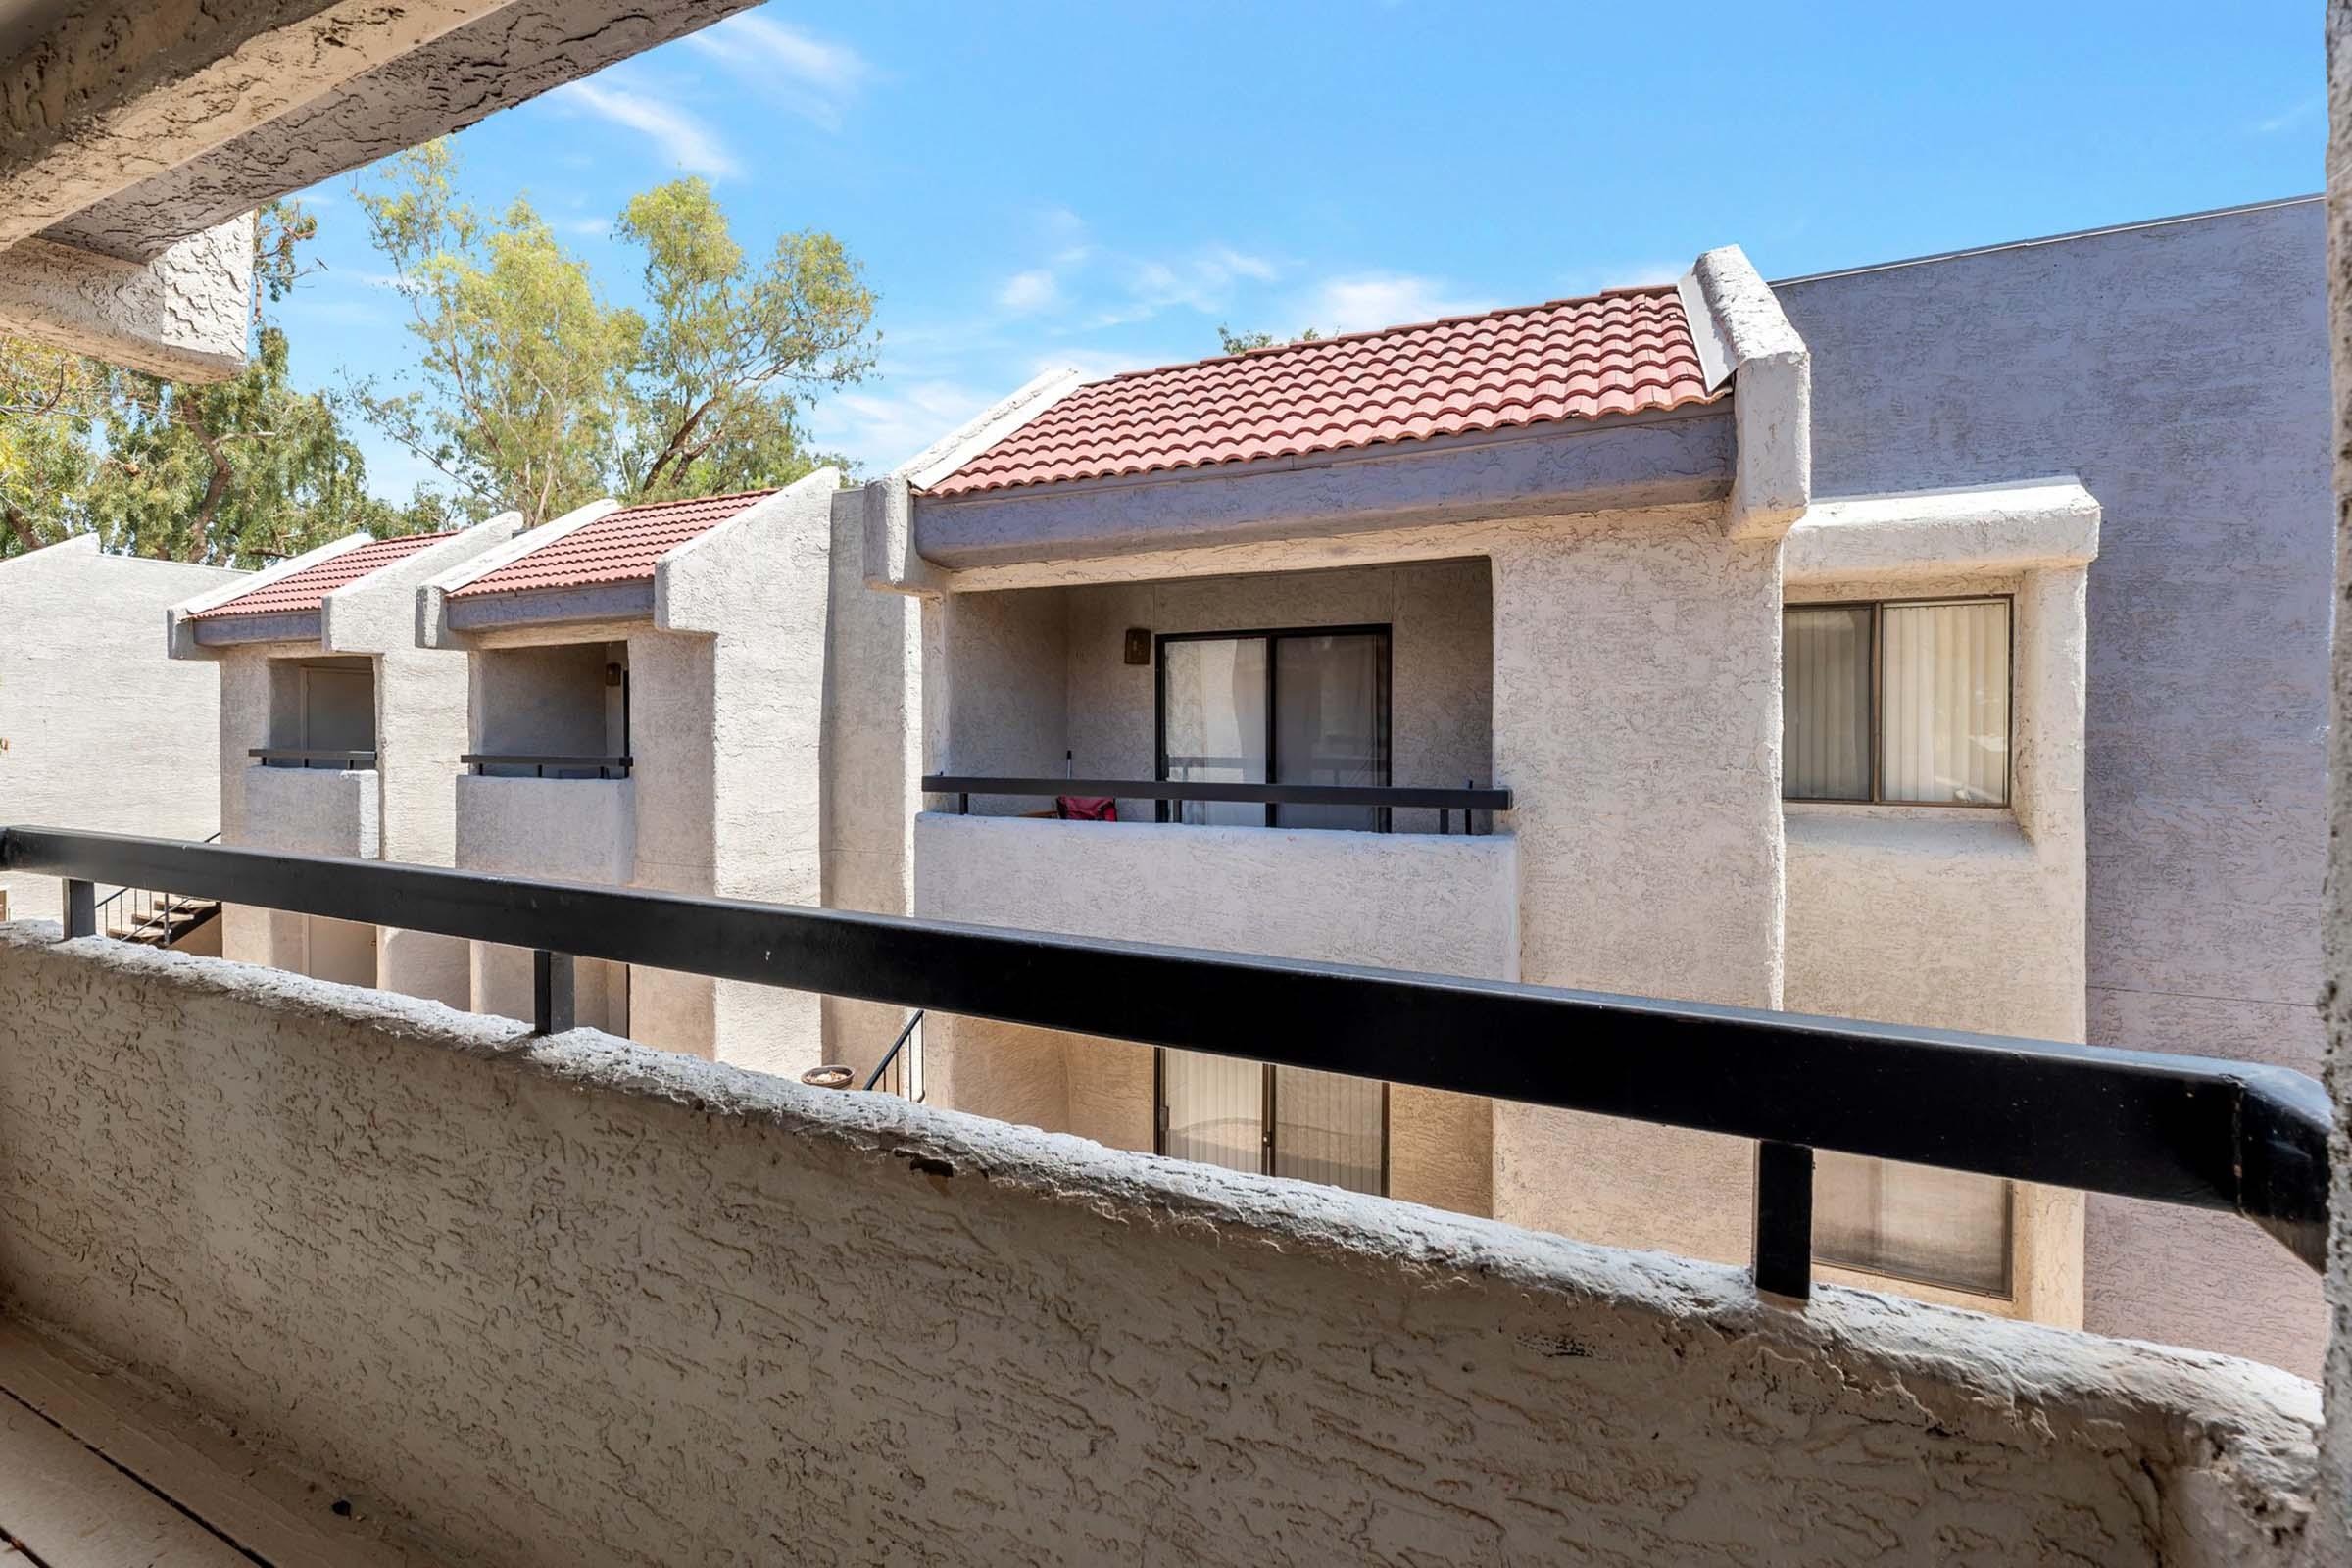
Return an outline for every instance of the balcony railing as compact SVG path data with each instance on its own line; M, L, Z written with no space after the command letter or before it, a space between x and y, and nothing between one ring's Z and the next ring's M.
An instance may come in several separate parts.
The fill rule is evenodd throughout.
M67 935L94 935L89 881L164 886L228 902L528 948L539 954L537 1026L551 1032L568 1019L572 957L598 958L1690 1128L1758 1140L1754 1275L1759 1287L1796 1298L1809 1292L1813 1150L1821 1149L2226 1212L2249 1218L2317 1270L2326 1266L2330 1102L2315 1079L2286 1069L2226 1060L1924 1029L1488 981L1259 958L1012 930L36 827L0 828L0 868L69 878Z
M590 756L513 754L463 754L459 760L479 777L491 768L529 770L529 775L537 777L617 779L628 777L634 761L631 756Z
M968 814L972 795L1090 798L1259 805L1270 808L1285 806L1379 808L1381 829L1386 832L1390 810L1396 808L1436 808L1442 833L1450 832L1453 812L1460 812L1464 832L1478 832L1476 813L1486 813L1486 831L1491 831L1493 813L1511 809L1512 792L1495 788L1431 788L1404 786L1327 786L1266 783L955 775L927 775L920 782L923 792L956 796L958 814Z
M377 764L377 752L373 750L316 750L277 748L251 748L248 754L264 766L309 768L323 766L339 771L373 769Z

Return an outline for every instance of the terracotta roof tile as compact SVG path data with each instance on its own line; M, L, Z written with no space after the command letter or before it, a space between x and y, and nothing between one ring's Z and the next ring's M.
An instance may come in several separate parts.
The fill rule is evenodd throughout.
M320 610L324 596L432 545L457 536L453 533L402 535L362 544L211 608L189 614L188 620L262 614L305 613Z
M1678 294L1669 287L1630 290L1268 349L1116 376L1078 388L926 490L945 497L1012 486L1183 468L1564 420L1666 410L1711 399Z
M613 512L500 566L472 582L449 591L451 598L538 590L585 587L650 579L663 555L776 493L771 489L729 495L652 503Z

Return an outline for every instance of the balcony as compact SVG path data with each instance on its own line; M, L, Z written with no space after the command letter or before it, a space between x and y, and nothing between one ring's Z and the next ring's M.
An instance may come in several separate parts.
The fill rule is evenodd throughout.
M1270 1538L1428 1561L1939 1561L2292 1564L2309 1544L2319 1409L2313 1385L2255 1364L2003 1321L1804 1280L1792 1156L1763 1168L1756 1271L1580 1244L1322 1187L1136 1155L880 1096L818 1091L582 1032L537 1039L524 1026L17 925L0 931L0 1262L8 1312L70 1337L80 1372L41 1387L41 1363L0 1359L0 1382L75 1446L263 1561L667 1562L799 1555L829 1560L1149 1560L1178 1541L1189 1562L1260 1563ZM1204 1050L1250 1040L1277 1059L1764 1138L1788 1156L1814 1142L2244 1213L2317 1260L2328 1181L2325 1097L2278 1069L1237 958L898 920L33 830L7 831L0 864L68 878L156 882L338 919L404 918L443 934ZM64 1490L50 1474L0 1464L0 1508ZM213 1493L197 1460L254 1481L270 1506ZM377 1532L359 1560L318 1544L345 1520ZM192 1455L156 1432L209 1432ZM1574 1038L1574 1053L1493 1047Z
M380 798L374 752L332 752L257 748L244 777L243 841L256 847L293 853L373 859L381 856Z
M484 872L536 875L561 880L626 885L634 879L635 840L634 786L626 773L626 759L492 759L470 754L462 760L477 770L456 776L456 863L461 868ZM598 763L620 766L622 777L596 777ZM482 771L485 764L511 766L512 772ZM550 760L561 764L551 776L545 769Z

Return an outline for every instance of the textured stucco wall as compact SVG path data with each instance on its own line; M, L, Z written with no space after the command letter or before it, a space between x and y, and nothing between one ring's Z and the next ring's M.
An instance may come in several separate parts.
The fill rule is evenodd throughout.
M1513 789L1521 871L1521 978L1540 983L1668 998L1772 1006L1781 1004L1784 874L1780 818L1780 544L1726 540L1719 508L1624 516L1546 519L1509 525L1494 539L1495 780ZM1752 1151L1744 1141L1528 1106L1497 1104L1494 1123L1495 1215L1575 1235L1729 1261L1746 1254Z
M1487 978L1514 978L1519 952L1517 845L1509 836L1437 836L1127 823L1107 824L926 813L917 820L914 912L918 917ZM1147 1151L1152 1146L1152 1067L1150 1050L945 1014L926 1018L926 1068L932 1102ZM1483 1214L1492 1203L1486 1105L1459 1097L1401 1090L1392 1097L1392 1190L1396 1196Z
M875 1097L821 1092L582 1034L550 1041L424 1004L97 941L57 948L21 928L1 938L0 1129L0 1273L9 1306L135 1366L360 1504L429 1533L453 1561L572 1565L751 1560L1248 1564L1736 1560L2283 1564L2305 1517L2316 1391L2271 1369L1825 1289L1803 1315L1761 1306L1736 1270L1600 1250L1402 1203L1160 1162Z
M910 595L869 590L864 578L862 490L848 490L830 497L832 546L828 568L828 617L822 701L820 793L823 905L828 907L903 915L911 906L912 824L920 807L922 673L920 606ZM905 1009L828 997L823 1002L825 1052L830 1058L868 1071L900 1030Z
M90 537L0 561L0 820L180 838L204 838L220 827L220 772L214 739L218 680L211 667L169 660L159 631L169 605L236 580L233 570L104 555ZM54 917L59 907L58 882L51 877L0 873L13 914Z
M245 364L251 302L254 220L243 216L181 241L143 265L125 264L40 239L25 239L0 252L0 330L165 377L203 382L234 375Z
M476 872L622 885L628 884L634 867L636 781L480 776L468 772L455 776L456 867ZM533 1015L533 959L529 950L478 942L469 944L469 1004L474 1011L527 1022ZM575 1008L583 1025L619 1030L624 981L616 964L585 960L575 967ZM632 1013L629 1032L634 1039L639 1024Z
M1775 286L1813 356L1815 494L1831 496L2076 473L2103 507L2099 558L2088 573L2087 807L2089 1039L2100 1043L2238 1056L2316 1071L2323 1038L2317 1011L2331 550L2328 371L2320 205L2305 202ZM2309 1374L2318 1364L2324 1313L2310 1273L2254 1230L2222 1217L2093 1197L2087 1213L2087 1325L2262 1357Z

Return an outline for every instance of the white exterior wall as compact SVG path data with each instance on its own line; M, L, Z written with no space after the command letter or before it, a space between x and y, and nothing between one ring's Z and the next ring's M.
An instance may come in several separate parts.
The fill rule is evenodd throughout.
M174 838L204 839L219 828L220 776L213 742L219 681L211 669L168 660L159 635L166 609L182 599L234 582L242 573L222 568L104 555L93 537L82 537L0 562L0 820ZM47 876L0 873L11 912L20 917L56 917L60 884Z
M370 1517L406 1522L450 1559L594 1566L759 1559L984 1563L1551 1562L1637 1565L1747 1558L1838 1566L1943 1560L2285 1568L2308 1514L2316 1391L2272 1369L1825 1288L1802 1315L1759 1304L1738 1269L1617 1252L1402 1203L1150 1159L872 1096L827 1093L582 1034L530 1042L515 1025L227 964L17 929L1 937L0 1204L0 1302L176 1391Z

